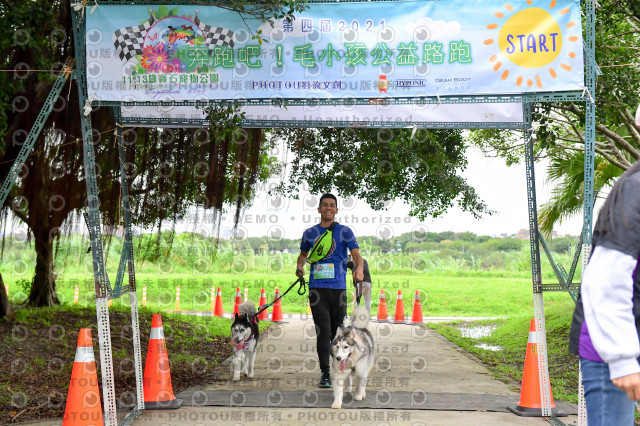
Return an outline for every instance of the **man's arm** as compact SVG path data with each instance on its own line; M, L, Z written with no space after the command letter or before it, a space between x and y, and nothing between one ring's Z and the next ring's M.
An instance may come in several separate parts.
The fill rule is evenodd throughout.
M356 282L362 282L364 278L363 269L363 260L359 252L359 249L351 249L350 251L352 258L354 262L355 268L353 272L353 275Z
M308 252L301 251L299 256L297 260L296 271L296 276L300 277L304 276L304 269L309 252L307 251Z

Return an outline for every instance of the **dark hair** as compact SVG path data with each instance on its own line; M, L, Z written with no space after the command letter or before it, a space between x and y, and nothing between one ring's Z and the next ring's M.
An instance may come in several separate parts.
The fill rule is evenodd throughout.
M622 194L622 187L627 178L628 178L635 173L640 172L640 160L635 163L620 176L613 186L598 216L595 229L601 235L608 231L607 223L612 227L608 228L615 234L616 233L614 219L616 215L616 205L619 198ZM625 227L628 225L625 216L623 206L623 199L619 199L621 217Z
M322 205L322 201L327 198L333 199L336 203L336 207L337 205L337 199L333 194L329 193L326 193L322 195L319 202L319 207Z

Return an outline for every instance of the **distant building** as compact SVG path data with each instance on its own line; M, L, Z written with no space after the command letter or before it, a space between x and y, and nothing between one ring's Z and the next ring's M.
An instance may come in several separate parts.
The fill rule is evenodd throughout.
M530 237L528 228L524 229L520 229L517 233L515 237L519 239L528 240ZM558 237L558 235L556 231L554 231L556 230L552 231L551 237L554 238Z

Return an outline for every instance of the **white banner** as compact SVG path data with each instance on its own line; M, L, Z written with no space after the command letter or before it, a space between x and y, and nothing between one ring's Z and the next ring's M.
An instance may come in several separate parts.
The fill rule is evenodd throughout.
M335 124L364 126L372 122L396 123L396 127L400 127L400 123L405 123L407 128L416 125L429 128L429 123L483 123L494 122L519 123L523 121L522 103L471 103L462 104L394 105L316 106L294 106L282 107L273 105L269 106L249 106L241 109L249 126L256 121L281 121L280 127L288 127ZM123 118L140 118L142 122L135 127L153 127L158 125L151 123L145 124L143 119L204 120L205 116L202 110L184 106L163 107L155 106L131 106L120 109ZM186 127L182 124L177 124L172 127ZM200 124L195 123L190 127L198 127ZM162 127L170 127L164 123Z

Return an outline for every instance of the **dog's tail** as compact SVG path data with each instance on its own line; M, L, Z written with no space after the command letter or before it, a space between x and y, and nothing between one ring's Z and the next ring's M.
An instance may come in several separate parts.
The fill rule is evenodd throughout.
M252 315L256 313L257 312L254 303L250 301L248 301L239 305L239 314L245 314Z
M357 328L366 329L367 326L370 320L370 314L364 306L359 305L355 307L352 317L352 322L353 326Z

